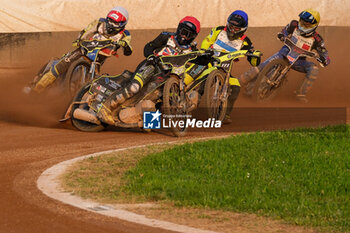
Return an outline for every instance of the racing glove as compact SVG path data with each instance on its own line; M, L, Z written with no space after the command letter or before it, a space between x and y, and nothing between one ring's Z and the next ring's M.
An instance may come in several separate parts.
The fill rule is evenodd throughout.
M76 40L72 42L72 46L75 47L79 47L80 45L81 40L80 39L76 39Z
M201 54L201 55L206 56L213 56L215 53L213 49L209 48L210 49L201 49L199 50Z
M147 63L151 65L155 65L159 63L160 62L160 58L158 56L152 55L147 58Z
M125 48L128 44L127 43L127 42L123 40L119 40L117 43L117 45L118 45Z
M255 56L260 57L263 55L262 52L261 52L258 50L250 49L249 52L250 54Z
M328 57L324 58L326 57L321 57L317 59L321 64L322 67L325 67L330 64L330 58Z
M285 39L285 35L281 32L280 31L277 35L277 39L283 42Z
M261 56L263 55L259 50L255 50L251 49L249 51L251 55L254 55L254 57L252 56L248 56L247 58L249 62L250 62L252 66L257 66L259 65L261 61Z

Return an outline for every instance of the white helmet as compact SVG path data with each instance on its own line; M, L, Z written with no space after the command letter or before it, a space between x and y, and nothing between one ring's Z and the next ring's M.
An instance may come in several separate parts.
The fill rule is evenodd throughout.
M106 19L106 28L108 33L111 34L115 34L119 32L124 29L128 21L129 17L128 11L124 8L120 6L116 7L115 7L108 12Z

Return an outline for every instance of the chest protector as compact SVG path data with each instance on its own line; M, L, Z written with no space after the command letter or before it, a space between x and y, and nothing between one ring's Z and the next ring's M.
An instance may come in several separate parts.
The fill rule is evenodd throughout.
M168 40L166 46L157 53L157 56L169 56L174 55L185 54L191 52L192 50L190 46L191 45L179 47L175 41L174 36L170 36Z
M291 39L292 42L298 47L308 51L311 51L313 44L315 41L314 37L310 36L311 37L305 37L301 36L299 32L296 27L296 29L294 29Z
M222 30L219 34L215 42L212 46L212 48L219 51L228 52L233 52L241 49L242 47L245 36L245 35L238 39L231 41L229 39L227 35L226 31Z

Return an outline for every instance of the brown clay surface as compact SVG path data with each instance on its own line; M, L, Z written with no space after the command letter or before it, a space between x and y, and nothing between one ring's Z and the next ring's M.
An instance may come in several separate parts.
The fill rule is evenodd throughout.
M67 104L61 98L54 95L47 97L42 96L29 98L20 93L21 88L29 81L40 67L35 62L30 69L22 70L13 70L1 69L0 80L0 187L0 233L29 233L46 232L50 233L105 232L165 232L164 230L156 229L133 224L115 219L104 217L62 204L47 197L36 188L36 181L39 175L46 169L59 162L85 154L106 150L163 141L179 140L163 132L154 132L146 134L136 130L127 131L110 128L106 131L98 133L86 133L75 130L68 124L60 124L56 121L61 117ZM320 75L310 95L310 104L301 106L294 101L292 92L296 85L292 78L302 76L294 72L290 76L290 81L278 99L264 106L258 105L247 99L241 97L235 106L243 108L233 113L234 123L225 127L219 132L199 132L193 131L188 134L187 138L224 134L235 131L279 128L310 125L314 125L313 116L322 116L322 122L331 123L334 118L346 118L341 110L323 109L330 107L349 107L350 99L350 82L348 81L346 56L344 52L337 48L336 35L330 45L333 62L329 68L320 71ZM134 40L135 58L127 58L127 67L135 67L141 59L142 47L145 42ZM285 112L281 116L276 117L278 111L263 107L322 107L315 112L293 110ZM256 46L265 51L265 59L277 49L276 44L272 47L266 42L255 42ZM105 68L116 73L122 70L120 65L114 69L112 63L108 63ZM33 53L33 60L43 60L44 54ZM237 72L247 69L247 65L239 65ZM239 226L240 232L250 232L246 228ZM259 40L252 35L252 40ZM290 116L297 111L297 116ZM151 35L145 34L147 40Z

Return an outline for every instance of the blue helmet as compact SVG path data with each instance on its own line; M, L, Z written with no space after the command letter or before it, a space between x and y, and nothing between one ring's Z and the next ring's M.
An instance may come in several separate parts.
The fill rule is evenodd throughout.
M243 35L247 29L248 27L248 16L246 12L239 10L235 10L237 11L232 12L228 18L226 27L228 38L231 40L237 39Z

